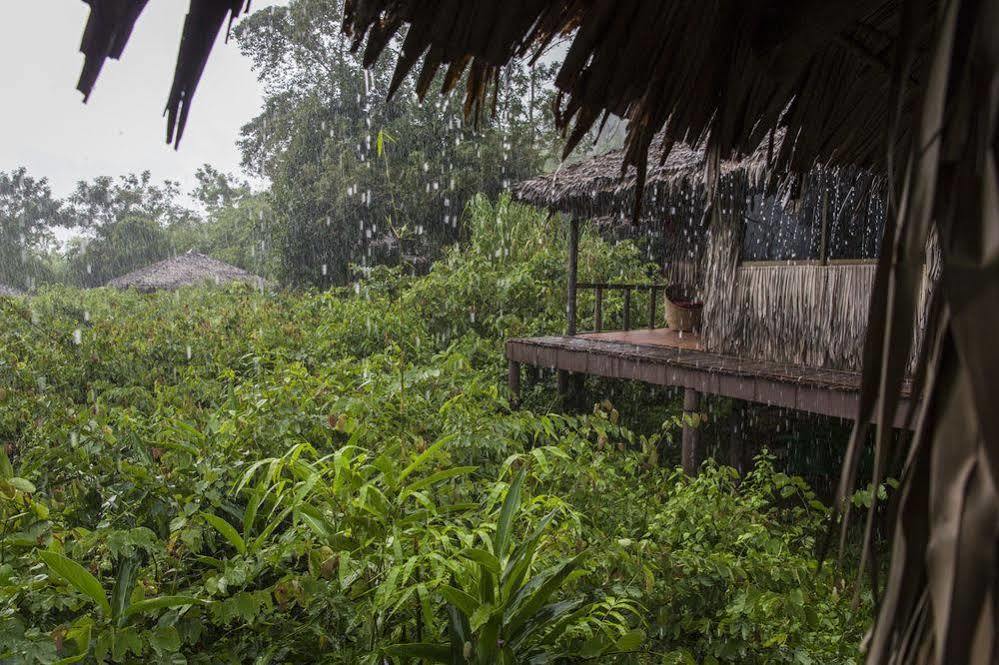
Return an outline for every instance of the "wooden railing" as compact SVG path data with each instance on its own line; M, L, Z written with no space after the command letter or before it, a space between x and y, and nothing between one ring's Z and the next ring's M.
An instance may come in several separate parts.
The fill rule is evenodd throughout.
M604 297L607 292L619 291L623 293L623 330L632 330L631 314L632 292L649 291L648 312L648 328L656 328L656 323L658 296L666 288L666 284L605 283L579 282L575 284L575 289L570 289L568 310L570 335L575 334L577 327L577 294L579 289L586 289L595 291L594 308L594 332L601 332L604 328Z

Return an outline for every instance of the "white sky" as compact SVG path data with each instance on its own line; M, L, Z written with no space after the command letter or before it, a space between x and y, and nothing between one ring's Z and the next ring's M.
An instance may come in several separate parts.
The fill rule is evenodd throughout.
M182 181L185 192L191 188L194 171L206 161L225 171L239 171L239 156L235 143L240 127L260 111L261 92L248 60L241 56L235 43L224 43L220 36L198 89L179 152L165 144L166 123L162 113L169 90L181 29L189 2L182 0L151 0L140 19L120 61L108 60L87 105L75 88L84 57L78 50L89 7L80 0L4 0L4 20L0 22L0 61L7 66L0 80L0 171L9 171L23 164L34 177L48 177L56 196L66 196L80 179L150 170L155 180L170 179ZM253 0L254 10L288 0Z

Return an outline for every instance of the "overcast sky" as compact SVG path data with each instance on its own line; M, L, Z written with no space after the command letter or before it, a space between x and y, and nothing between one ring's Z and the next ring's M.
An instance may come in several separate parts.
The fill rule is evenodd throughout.
M5 0L4 20L0 22L0 60L6 67L0 82L0 172L24 166L36 177L48 177L56 195L65 196L79 179L150 170L156 180L167 178L181 181L189 190L195 169L206 161L226 171L239 171L239 157L235 142L240 127L257 113L261 103L260 88L246 58L242 58L234 41L226 44L219 38L197 93L179 152L164 144L166 123L162 114L172 77L181 29L188 2L181 0L151 0L142 15L120 61L108 61L86 106L75 89L83 59L78 49L89 7L81 0ZM283 3L287 0L253 0L254 9Z

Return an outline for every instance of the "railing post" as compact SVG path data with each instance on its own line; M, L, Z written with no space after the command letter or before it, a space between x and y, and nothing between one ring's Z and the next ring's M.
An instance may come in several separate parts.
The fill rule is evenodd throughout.
M649 287L650 298L649 303L649 328L652 329L656 327L656 309L657 289L655 285Z
M603 315L602 311L603 305L603 286L596 286L595 291L595 301L594 320L595 332L602 332L603 320Z
M626 332L631 329L631 288L624 288L624 298L623 327Z
M568 268L567 307L567 332L568 336L575 336L577 329L576 311L577 289L578 263L579 229L579 220L574 216L570 221Z

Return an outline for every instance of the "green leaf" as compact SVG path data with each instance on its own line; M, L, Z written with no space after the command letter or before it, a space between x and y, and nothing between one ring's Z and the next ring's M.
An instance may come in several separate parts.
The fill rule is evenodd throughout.
M253 525L264 493L257 487L251 494L244 512L243 519L243 537L244 541L249 540Z
M582 552L574 557L555 566L531 580L517 593L510 605L505 622L508 634L512 637L542 608L549 598L561 585L573 570L579 566L586 553Z
M455 435L448 435L439 439L431 445L422 453L408 466L402 471L397 479L397 483L402 483L406 478L425 464L430 457L445 444L453 439Z
M125 618L138 614L152 613L160 609L164 609L189 605L203 605L207 602L192 596L180 595L170 595L168 596L161 596L136 602L127 607L124 613Z
M644 641L646 637L644 631L638 629L634 629L621 636L614 644L614 651L623 652L635 651Z
M91 598L108 618L112 617L111 607L103 588L97 578L78 563L58 553L50 551L42 551L38 555L51 571L68 582L78 590Z
M484 566L488 571L494 575L499 576L501 571L501 566L499 560L490 553L482 549L476 548L468 548L459 552L459 556L478 563Z
M449 585L443 585L440 589L441 594L447 602L462 612L466 617L471 617L479 607L480 604L478 600L466 592Z
M122 625L124 614L134 588L140 564L138 556L132 556L119 559L118 574L111 594L111 616L118 626Z
M400 644L389 646L384 649L384 654L389 656L405 658L417 658L447 665L451 664L450 655L450 649L449 645L443 644L421 643L412 643L410 644Z
M23 493L32 494L36 492L36 487L29 481L20 477L10 477L5 481L13 488Z
M149 644L158 652L162 652L170 653L178 651L181 645L180 637L176 628L172 626L163 626L151 632L149 636Z
M282 511L279 515L269 521L267 525L261 532L253 542L253 547L254 551L258 551L266 541L271 534L295 508L289 507Z
M510 597L521 585L529 569L541 538L548 526L552 521L557 511L553 510L539 521L533 532L521 543L516 547L507 562L506 567L501 578L501 592L504 597Z
M403 489L400 497L405 498L410 494L424 488L454 477L474 472L479 467L473 466L463 466L442 470L414 482Z
M526 475L526 468L522 468L508 489L499 517L494 545L494 552L497 559L502 559L505 555L509 545L513 520L519 507L523 482Z
M240 536L236 529L224 519L213 514L202 511L201 515L214 529L229 541L240 554L246 554L246 547L244 539Z

